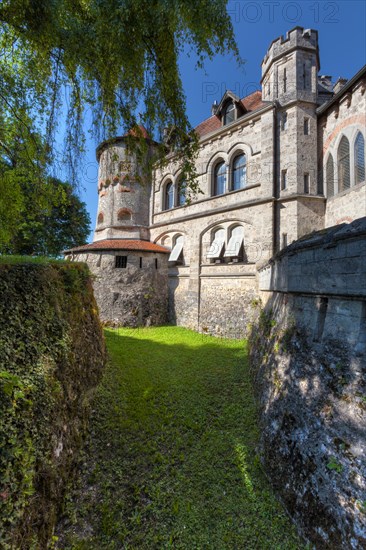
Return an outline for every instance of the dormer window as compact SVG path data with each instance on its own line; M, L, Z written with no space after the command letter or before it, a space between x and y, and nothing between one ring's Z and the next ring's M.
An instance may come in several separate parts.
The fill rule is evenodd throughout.
M223 111L223 125L225 125L229 124L235 120L235 107L233 102L228 102L226 106Z

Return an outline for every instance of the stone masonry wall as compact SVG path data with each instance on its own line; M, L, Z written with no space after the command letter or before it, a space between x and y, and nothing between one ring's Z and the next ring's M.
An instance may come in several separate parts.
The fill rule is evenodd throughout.
M366 387L366 217L348 225L344 224L318 233L292 244L259 272L259 284L264 306L259 322L254 326L250 339L251 365L262 427L261 450L264 465L275 489L302 534L318 549L329 549L339 548L362 549L366 547L366 409L365 405Z
M93 285L95 297L97 301L102 322L110 325L134 327L165 324L167 320L168 287L167 280L167 254L143 252L133 252L121 251L111 251L80 253L75 256L75 260L87 263L94 277ZM127 268L115 268L115 255L127 255Z

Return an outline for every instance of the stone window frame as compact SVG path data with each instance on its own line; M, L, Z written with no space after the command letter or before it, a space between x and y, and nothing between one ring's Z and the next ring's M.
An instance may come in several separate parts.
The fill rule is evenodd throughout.
M181 207L185 206L186 202L186 189L187 191L185 180L182 174L180 173L176 176L175 181L174 193L175 201L175 207ZM184 196L180 191L180 184L184 182ZM181 202L182 197L185 199Z
M164 183L163 188L163 200L162 209L163 211L167 211L173 209L175 205L174 203L175 199L175 189L174 182L172 178L170 178ZM172 185L172 205L168 207L168 200L167 202L168 196L168 186Z
M222 196L227 193L228 189L228 165L225 159L221 156L219 156L212 165L211 172L211 197L218 197ZM224 166L225 170L225 176L224 189L223 193L218 194L215 192L216 188L216 175L217 167L222 164Z
M355 164L355 144L359 133L363 136L365 148L365 160L366 158L366 141L364 129L358 124L353 124L343 129L331 143L324 158L323 171L324 179L326 182L326 198L333 198L340 194L349 192L356 185L364 185L365 182L357 183L356 181ZM339 146L344 135L347 138L349 143L349 158L350 180L350 187L342 190L339 189L339 176L338 171L339 161L338 154ZM334 191L333 195L330 195L328 190L327 171L327 164L330 155L332 155L334 167Z
M236 149L230 158L229 169L229 179L228 177L229 185L229 191L239 191L244 189L248 186L247 180L247 176L248 164L246 152L242 149ZM244 186L234 190L234 163L238 157L244 156L244 175L245 173L244 182Z
M202 250L203 252L202 240L203 236L208 232L210 237L209 240L210 244L208 249L204 252L204 258L207 264L216 265L221 265L225 264L228 265L236 263L247 263L247 258L245 250L245 224L238 220L230 222L228 226L226 222L219 222L210 228L203 234L201 234L201 242ZM239 227L243 229L243 238L238 255L227 255L227 248L234 230ZM224 235L223 245L218 258L207 258L208 253L215 240L215 237L218 231L223 231Z
M346 135L342 135L337 148L337 162L338 184L338 192L346 191L351 188L351 147L349 139Z
M222 109L222 126L225 126L233 122L237 119L237 111L235 103L233 100L228 98L225 102L225 103ZM227 120L227 115L230 108L230 113L232 112L233 113L232 118L233 119Z
M101 211L98 213L97 220L97 225L101 225L104 224L104 215L103 211Z
M181 233L177 232L172 237L172 242L171 253L168 260L170 262L175 264L173 265L185 265L184 249L185 243L185 235ZM182 239L182 248L176 260L170 260L171 255L174 249L178 244L178 239Z
M177 229L165 231L155 238L154 242L159 244L167 248L173 249L176 243L178 237L182 236L184 240L183 249L184 259L183 263L180 263L181 266L189 266L187 258L189 258L189 237L184 229L178 228Z

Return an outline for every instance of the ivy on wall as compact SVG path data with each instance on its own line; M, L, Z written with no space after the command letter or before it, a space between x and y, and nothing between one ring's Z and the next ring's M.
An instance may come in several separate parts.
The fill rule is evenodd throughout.
M82 264L52 263L25 263L11 265L1 258L0 267L0 523L0 547L4 549L37 547L46 548L51 537L58 510L67 483L72 472L87 423L89 394L99 381L105 360L105 348L88 269Z

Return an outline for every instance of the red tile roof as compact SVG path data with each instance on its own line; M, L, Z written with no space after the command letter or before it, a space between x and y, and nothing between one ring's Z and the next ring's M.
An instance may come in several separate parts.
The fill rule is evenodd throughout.
M105 240L97 241L90 244L84 245L67 250L63 253L67 254L79 252L86 252L89 250L122 250L143 251L152 252L171 253L168 249L155 243L148 241L137 240L121 239L107 239Z
M141 138L150 139L150 137L146 129L143 125L139 124L138 125L130 129L126 135L131 135L135 137Z
M256 91L251 94L241 99L240 102L248 113L256 110L260 108L265 104L262 100L262 96L261 91ZM198 125L195 130L200 137L202 137L207 134L221 127L221 122L220 118L216 115L212 115L211 117L205 120Z

